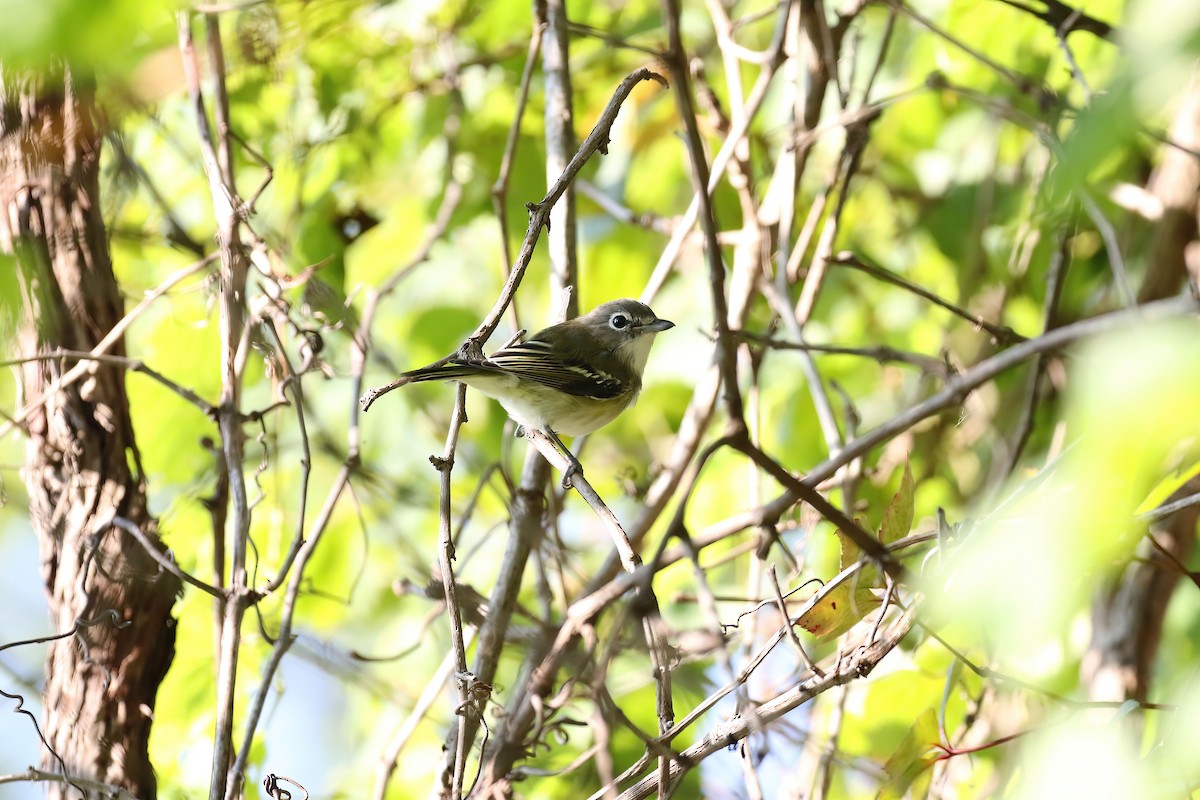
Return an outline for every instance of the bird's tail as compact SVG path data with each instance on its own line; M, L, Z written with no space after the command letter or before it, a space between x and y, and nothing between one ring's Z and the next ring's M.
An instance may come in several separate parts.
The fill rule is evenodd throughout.
M360 404L365 412L380 396L409 383L437 380L460 380L465 382L474 377L485 375L494 375L502 372L499 368L482 364L471 364L454 361L450 361L445 363L422 368L401 374L395 381L384 386L370 389L359 399Z
M446 381L459 380L485 374L494 374L500 370L493 368L489 369L487 366L451 361L443 364L413 370L402 374L405 383L411 383L436 380L442 380Z

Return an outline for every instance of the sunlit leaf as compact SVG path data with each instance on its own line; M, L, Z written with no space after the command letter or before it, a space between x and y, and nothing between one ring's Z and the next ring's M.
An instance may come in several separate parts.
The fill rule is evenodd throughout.
M1161 480L1150 492L1145 499L1137 508L1134 513L1140 515L1153 510L1162 504L1185 484L1200 473L1200 459L1193 462L1182 464Z
M890 544L903 537L911 530L914 511L914 502L915 486L910 463L906 456L899 489L894 495L885 512L879 531L878 538L884 544Z
M917 717L912 727L898 748L883 767L889 778L878 794L879 800L899 800L907 794L914 799L926 797L932 775L930 768L936 761L938 751L935 746L939 741L936 710L929 707Z
M882 599L874 594L869 587L860 585L852 588L856 575L846 582L839 585L823 597L808 611L801 616L797 624L816 637L818 642L830 641L851 628L882 603Z

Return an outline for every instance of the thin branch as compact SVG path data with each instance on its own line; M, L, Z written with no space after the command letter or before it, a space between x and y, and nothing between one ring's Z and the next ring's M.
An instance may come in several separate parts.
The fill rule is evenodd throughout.
M815 486L832 476L839 468L927 418L947 409L961 404L973 390L1028 359L1042 353L1057 350L1081 339L1139 324L1197 313L1200 309L1200 303L1190 298L1173 298L1097 316L1057 328L1042 336L1021 342L981 362L950 379L942 390L900 413L887 422L848 442L838 454L813 467L803 481L806 485ZM778 518L800 498L789 490L762 508L760 517Z
M59 349L36 355L0 361L0 367L4 367L38 361L70 360L84 362L93 362L121 367L133 372L141 373L152 379L190 403L210 418L215 418L216 408L189 389L181 386L157 371L149 367L141 359L82 351ZM65 379L60 381L60 386L66 384Z
M1181 561L1179 557L1168 548L1158 541L1152 532L1146 535L1152 546L1164 557L1170 562L1174 571L1183 576L1187 577L1200 589L1200 573L1191 570Z
M803 501L809 504L823 517L832 523L868 556L876 561L885 572L895 580L903 580L906 574L903 567L880 542L860 525L827 500L806 481L798 479L745 437L736 437L729 444L751 458L779 482L797 492Z
M610 216L621 222L634 225L664 235L670 236L675 226L673 220L648 212L637 212L623 205L589 180L579 178L575 185L580 194L592 201Z
M872 359L881 364L898 363L913 367L924 373L945 379L955 372L945 360L922 354L901 350L885 345L861 347L795 342L774 337L742 331L731 331L731 335L737 336L773 349L786 350L798 350L821 354L854 356Z
M1004 345L1026 341L1026 337L1020 335L1006 326L992 323L960 307L883 267L866 262L860 255L844 251L831 258L830 263L859 270L878 279L900 287L928 300L985 331L998 343Z
M271 594L282 585L304 541L309 484L312 467L312 457L304 409L305 404L302 382L303 373L298 373L292 368L278 330L274 324L267 325L275 339L277 356L286 369L287 376L279 388L281 395L290 388L294 402L301 445L300 476L298 483L299 506L297 515L296 530L290 547L276 575L261 592L260 596Z
M515 161L515 156L525 109L527 104L533 71L541 45L544 28L543 24L539 23L534 25L519 85L513 122L508 131L498 176L491 189L493 204L500 230L506 281L509 276L509 265L513 263L509 241L507 202L512 166ZM511 304L514 330L521 327L515 297Z
M218 164L220 168L223 182L233 196L237 196L234 161L230 143L231 133L229 97L226 86L226 68L220 26L220 14L207 11L204 15L210 66L214 79L214 110Z
M1084 93L1085 98L1090 102L1093 95L1092 90L1081 68L1075 59L1073 51L1068 41L1066 33L1059 29L1055 30L1056 37L1073 74L1080 87Z
M641 563L641 559L633 549L628 537L617 518L595 491L583 475L577 471L571 476L571 484L592 509L611 536L624 569L631 574ZM546 434L538 430L526 429L525 436L543 457L555 467L565 473L570 465L564 454L560 453Z
M1099 232L1104 243L1114 281L1125 306L1130 307L1136 304L1136 298L1131 285L1115 229L1094 200L1086 186L1077 185L1076 192L1087 214Z
M511 274L493 308L466 342L461 353L465 358L481 357L481 347L498 325L500 318L524 275L542 229L548 225L551 210L590 158L597 152L607 154L611 129L624 102L636 85L644 81L654 81L665 87L667 83L663 77L650 69L642 68L631 73L621 82L590 133L566 167L541 201L529 204L530 218L526 234Z
M693 186L698 203L698 212L705 241L705 256L708 264L710 296L717 339L724 401L732 425L745 426L743 405L737 378L736 344L729 335L728 304L725 292L725 270L717 237L716 223L709 191L710 173L698 127L692 99L686 55L681 41L678 0L662 0L662 12L667 25L668 41L667 59L675 85L676 103L684 128Z
M230 562L230 579L222 605L223 620L219 642L215 731L208 800L221 800L234 794L240 772L232 771L235 690L242 620L250 598L247 582L246 557L251 513L247 495L243 469L244 443L240 414L241 370L247 352L240 347L250 337L245 315L247 260L238 232L236 189L225 181L214 144L200 84L200 70L192 34L190 11L177 12L178 37L186 81L193 108L204 169L207 177L218 230L219 253L221 258L220 303L220 331L222 362L222 387L218 416L223 456L229 479L233 547ZM224 75L217 77L218 86L223 86ZM244 751L238 758L244 762L247 755ZM213 63L214 70L224 63ZM210 28L210 35L220 33Z
M160 551L140 527L127 518L117 516L103 521L94 528L98 533L110 527L117 527L129 533L160 566L183 581L218 599L222 599L225 595L223 591L204 582L182 569L172 558Z
M1081 10L1056 0L1035 0L1046 7L1043 11L1016 0L996 0L1012 7L1018 9L1039 19L1063 36L1075 31L1086 31L1102 39L1111 40L1116 32L1111 25L1088 15Z
M792 0L788 0L779 4L778 15L770 49L774 56L763 67L749 93L741 116L731 124L731 129L713 159L708 172L708 181L705 191L711 196L733 157L739 144L747 134L749 126L763 103L778 68L783 62L786 25ZM672 237L662 252L642 295L643 302L655 296L665 282L685 240L696 222L701 208L699 192L697 192L675 228Z
M76 788L85 793L85 797L91 796L84 791L93 792L109 800L139 800L124 787L78 776L68 776L31 767L24 772L0 775L0 784L28 782L45 783L64 783Z
M461 713L469 713L469 700L473 678L467 671L466 651L462 626L462 615L459 603L453 561L455 557L452 526L451 481L459 433L466 420L465 405L466 384L458 383L456 389L455 403L447 433L442 457L430 457L430 461L440 474L440 486L438 566L441 574L454 654L454 662ZM461 798L465 775L467 742L465 725L459 725L451 792L452 800Z
M863 90L863 97L862 106L868 106L871 92L880 73L886 58L894 32L898 11L895 5L889 3L888 10L888 18L875 61L874 65Z
M544 96L544 139L546 150L545 174L548 183L565 170L576 147L569 52L568 20L564 0L540 0L534 4L539 20L545 22L545 32L541 50ZM552 208L547 223L547 248L550 259L551 296L557 298L567 291L563 319L578 316L579 302L578 263L576 244L577 234L574 187L569 183L561 198Z
M862 648L857 655L822 676L814 675L797 686L774 697L740 717L714 725L696 744L682 751L680 761L671 763L670 778L675 781L690 767L706 757L743 739L752 732L773 721L825 691L869 674L879 662L905 638L915 621L911 609L895 623L884 636ZM659 777L653 774L619 795L620 800L642 800L655 792L659 784Z
M88 354L92 358L104 355L121 339L125 332L153 303L181 281L211 264L218 257L214 254L205 257L174 272L144 297L140 302L115 324ZM82 361L64 375L50 383L40 395L27 403L0 427L0 439L16 427L22 426L32 412L43 405L53 395L88 374L93 367Z
M1044 355L1039 355L1036 359L1027 383L1025 400L1022 404L1013 444L1009 449L1006 465L1001 474L1008 476L1015 468L1032 432L1035 414L1039 399L1041 385L1047 359ZM1043 316L1043 332L1053 329L1057 323L1058 311L1066 270L1069 264L1067 239L1064 235L1050 258L1047 275L1047 285Z
M809 671L818 676L823 673L816 663L812 661L799 639L794 627L791 623L792 617L788 612L783 594L774 565L773 563L768 569L768 573L771 580L775 603L782 617L786 622L785 627L794 648Z
M1158 522L1184 509L1200 505L1200 493L1195 493L1162 505L1141 515L1140 518L1150 523Z
M483 359L482 346L494 331L521 281L531 259L542 228L547 225L553 206L588 160L597 152L606 153L609 142L609 134L624 101L638 83L650 80L666 85L665 78L644 67L628 75L619 86L593 129L558 179L540 202L528 204L530 218L525 237L513 268L499 297L492 309L456 354L445 357L440 363L444 363L452 358L478 361ZM406 383L402 378L387 385L368 390L360 400L364 411L368 410L376 399Z

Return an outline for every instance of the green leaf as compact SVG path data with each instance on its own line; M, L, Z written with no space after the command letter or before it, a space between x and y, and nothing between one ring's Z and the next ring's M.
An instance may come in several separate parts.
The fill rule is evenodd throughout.
M839 571L843 571L864 558L862 550L850 537L840 530L836 531L841 550L839 562ZM885 586L883 579L877 564L873 561L868 560L862 566L859 573L852 579L857 585L880 588ZM859 524L860 528L866 529L861 519L856 517L855 522Z
M173 3L156 0L117 0L107 3L95 3L84 0L52 0L34 5L15 0L0 0L0 18L21 21L19 25L6 25L0 33L0 61L8 68L22 68L57 72L56 62L61 59L83 72L97 71L110 76L119 76L132 70L146 57L163 48L172 47L175 31Z
M901 538L911 530L914 512L915 483L907 456L899 489L893 497L886 510L877 536L884 545L890 544Z
M930 767L935 763L938 751L935 746L939 741L936 712L933 708L928 708L918 716L909 732L883 768L889 777L878 795L878 800L899 800L907 794L914 798L925 797L928 791L931 775Z
M862 558L862 550L850 537L841 530L835 531L840 547L839 571L846 569L858 561ZM854 521L862 528L862 520L856 517Z

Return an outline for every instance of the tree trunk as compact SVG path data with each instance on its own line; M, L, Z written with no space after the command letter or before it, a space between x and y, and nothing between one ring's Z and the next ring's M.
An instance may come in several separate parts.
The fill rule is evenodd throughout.
M1143 560L1133 561L1118 578L1099 592L1094 602L1092 640L1082 666L1082 677L1090 698L1099 701L1147 700L1165 614L1181 575L1145 541L1138 551ZM1179 292L1188 276L1189 253L1195 253L1200 193L1200 165L1192 154L1166 146L1161 163L1149 181L1148 190L1162 202L1164 213L1156 228L1145 278L1139 292L1139 302L1150 302ZM1197 522L1200 510L1194 507L1178 513L1151 529L1164 549L1178 562L1187 563L1195 547ZM1186 148L1200 147L1200 79L1194 79L1178 110L1169 137ZM1200 481L1192 480L1169 500L1200 490Z
M43 733L54 752L43 753L42 766L48 771L124 787L141 799L156 796L156 782L147 753L156 692L173 658L175 631L171 610L181 585L158 565L127 529L138 528L156 548L162 549L147 503L121 367L91 361L82 377L60 388L53 384L76 362L58 357L26 362L21 371L21 404L31 404L23 425L28 440L23 474L33 527L39 539L42 572L54 631L76 633L51 644L46 662ZM23 311L18 337L21 356L27 359L61 350L91 351L125 314L113 274L99 199L100 122L90 96L66 69L42 76L0 74L0 249L16 256ZM80 797L76 789L62 783L49 785L48 797ZM123 355L122 338L108 348L113 355Z

